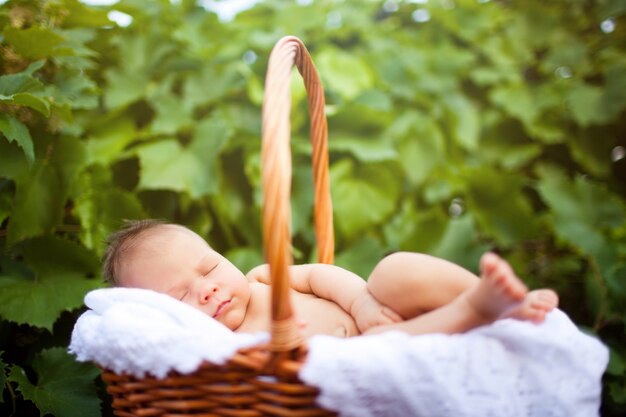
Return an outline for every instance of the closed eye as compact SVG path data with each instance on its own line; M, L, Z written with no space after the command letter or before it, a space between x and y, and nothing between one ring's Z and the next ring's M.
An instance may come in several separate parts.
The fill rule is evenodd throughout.
M209 275L212 271L216 269L219 264L219 262L214 265L207 271L206 272L203 276L205 276L205 277Z

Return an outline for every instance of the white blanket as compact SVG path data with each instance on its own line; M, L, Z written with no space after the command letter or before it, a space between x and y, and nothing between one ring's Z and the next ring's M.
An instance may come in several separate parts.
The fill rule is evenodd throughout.
M555 310L541 326L509 319L462 334L410 336L397 332L344 339L322 336L311 337L308 357L300 373L302 380L321 389L318 401L321 406L339 411L342 416L488 417L546 416L581 417L597 416L600 404L601 385L600 380L608 361L608 350L594 338L579 331L563 312ZM119 373L126 372L141 377L148 373L161 378L171 369L190 374L204 359L222 365L237 349L268 341L267 333L245 334L234 333L208 316L168 296L145 290L115 288L91 291L84 300L90 309L80 317L74 328L70 349L80 361L91 361Z
M148 373L162 379L172 369L184 374L192 373L204 360L223 365L238 349L269 341L268 333L248 334L234 333L223 325L200 311L169 296L144 289L111 288L91 291L85 296L85 303L90 309L81 315L74 326L69 351L77 356L78 361L90 361L119 373L128 373L141 378Z

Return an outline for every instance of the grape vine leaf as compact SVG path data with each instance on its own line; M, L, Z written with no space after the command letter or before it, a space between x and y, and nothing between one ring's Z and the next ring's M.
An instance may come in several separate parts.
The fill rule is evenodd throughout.
M49 232L58 224L62 216L68 188L75 179L85 161L84 145L75 137L64 136L49 142L48 148L52 150L47 157L46 163L35 164L31 170L25 173L22 177L16 178L16 193L13 214L8 227L7 238L10 245L26 238ZM41 138L42 143L46 138Z
M50 236L43 236L21 242L15 249L19 257L23 258L23 263L5 259L0 266L0 317L18 323L23 323L51 330L56 319L62 312L82 306L85 293L100 286L100 280L86 278L98 275L99 260L93 253L82 246L69 240Z
M415 125L408 135L400 140L398 146L399 156L398 160L404 169L405 176L412 184L416 185L421 184L427 180L435 168L445 162L446 152L446 145L445 138L436 124L430 121L426 121Z
M540 113L540 109L536 105L535 100L529 90L520 85L498 87L493 89L490 95L491 102L500 107L511 116L520 120L527 125L531 125Z
M397 152L389 141L379 140L365 140L362 138L349 135L334 135L333 139L329 144L329 148L330 152L347 152L351 154L357 159L362 162L378 162L388 160L395 160L399 156Z
M114 109L126 106L141 98L146 92L149 84L149 80L144 73L136 72L123 72L119 70L112 69L104 73L108 83L108 86L104 92L104 99L106 104L109 109Z
M374 77L370 68L366 62L354 54L349 54L341 50L330 48L321 52L314 58L321 77L329 89L337 92L342 96L349 100L353 99L362 92L372 87L374 82Z
M6 40L18 53L27 58L36 59L48 57L60 52L59 46L64 42L65 38L52 29L40 27L31 27L27 29L21 29L9 26L4 29L3 34Z
M104 165L108 165L124 157L124 150L137 136L136 128L134 122L131 118L127 117L105 117L101 120L98 120L93 129L90 133L86 145L87 158L90 164L98 163Z
M28 128L18 120L8 114L0 113L0 132L11 142L16 142L23 150L29 164L33 163L35 158L32 139Z
M29 65L24 71L12 74L8 74L0 76L0 103L4 103L27 106L39 112L47 117L50 115L50 102L45 98L40 96L43 88L43 83L32 74L42 68L44 61L36 61Z
M585 252L598 258L601 267L605 270L611 269L616 261L617 254L615 245L611 244L606 234L607 230L622 226L626 221L626 207L605 188L597 184L579 177L571 181L555 175L544 175L537 188L542 198L551 209L555 231L560 238Z
M398 183L389 170L381 165L363 167L357 170L352 161L345 159L334 163L330 170L331 188L334 204L333 208L336 218L338 229L349 238L353 237L366 228L380 222L393 213L400 192Z
M104 243L107 236L121 226L120 219L140 219L146 216L140 202L135 194L119 188L109 187L98 188L95 183L92 189L75 200L75 212L81 220L81 241L89 248L94 250L98 253L102 253L104 249Z
M571 90L568 98L568 102L574 119L580 126L585 127L594 124L599 124L607 122L610 116L606 109L604 102L604 90L599 87L582 84Z
M337 265L345 268L355 273L365 279L369 276L375 266L385 254L385 250L379 241L369 236L364 236L349 247L337 254L335 261Z
M189 193L192 198L196 198L216 192L218 188L220 171L218 167L219 153L232 134L232 130L222 119L213 118L204 121L199 125L189 146L184 147L177 141L173 139L168 139L138 147L137 151L141 167L141 175L138 189L165 189Z
M461 95L447 95L444 101L448 110L447 116L451 130L454 134L457 143L461 146L467 149L475 149L478 145L480 130L480 120L479 111L476 105L470 100Z
M26 399L32 401L39 408L41 415L51 414L57 417L72 417L97 416L101 414L100 402L94 382L99 372L97 368L90 364L80 363L67 353L64 348L57 347L42 351L33 359L32 368L37 374L37 381L34 385L27 377L24 371L16 365L12 365L8 380L17 383L18 389Z
M492 234L503 244L508 245L536 236L538 232L538 225L531 206L523 191L523 181L517 176L486 167L467 170L464 177L467 182L468 209L482 228Z
M8 228L7 235L7 241L11 244L32 236L51 231L61 218L64 199L59 176L51 165L36 164L26 177L17 181L17 189L14 202L14 208Z

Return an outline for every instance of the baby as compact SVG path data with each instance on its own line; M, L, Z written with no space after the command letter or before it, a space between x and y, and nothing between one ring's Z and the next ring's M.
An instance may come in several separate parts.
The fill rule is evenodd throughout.
M546 289L529 292L505 261L491 253L485 254L480 262L481 278L447 261L422 254L400 252L385 257L374 269L367 282L355 274L336 266L323 264L292 265L290 272L294 313L305 335L324 334L346 337L362 334L370 334L395 329L411 334L463 332L505 317L541 322L547 313L558 305L556 292ZM148 289L167 294L199 309L234 331L246 333L270 329L270 277L268 265L261 265L244 274L225 258L210 247L200 236L183 226L151 220L129 221L124 228L110 236L103 267L104 277L114 285Z

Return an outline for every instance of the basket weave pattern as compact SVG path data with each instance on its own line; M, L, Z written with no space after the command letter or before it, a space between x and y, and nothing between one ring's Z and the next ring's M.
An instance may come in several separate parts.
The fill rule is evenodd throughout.
M332 263L334 250L333 225L328 170L327 125L324 110L324 96L322 86L307 49L299 39L289 36L278 41L271 53L267 70L263 108L262 179L264 196L263 213L263 233L265 254L272 278L271 339L269 345L239 351L224 365L205 363L192 374L184 375L173 372L163 379L116 374L104 369L102 377L113 400L112 406L118 417L181 417L185 416L206 417L244 417L283 416L304 417L333 416L337 414L321 408L315 403L318 390L299 381L298 373L306 356L306 346L293 316L290 298L288 269L291 264L290 203L291 171L290 133L289 115L291 106L290 87L292 68L296 66L303 78L308 97L310 115L315 197L315 225L319 263Z

